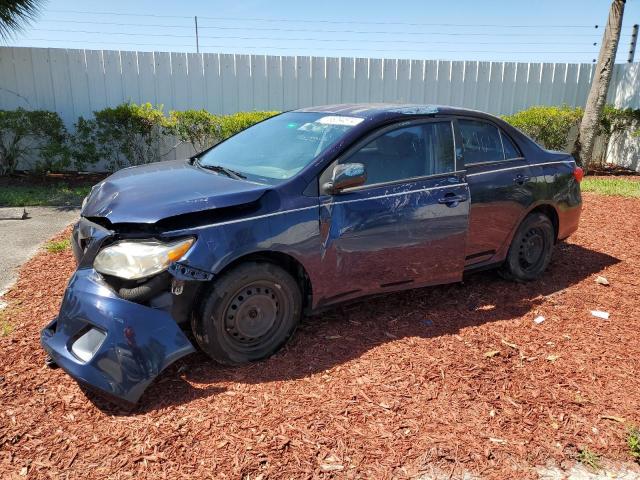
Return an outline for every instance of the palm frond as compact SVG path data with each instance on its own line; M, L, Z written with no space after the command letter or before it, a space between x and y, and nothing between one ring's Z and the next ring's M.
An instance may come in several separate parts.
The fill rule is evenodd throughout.
M0 0L0 39L5 40L9 39L16 33L20 32L27 26L37 17L41 10L44 0Z

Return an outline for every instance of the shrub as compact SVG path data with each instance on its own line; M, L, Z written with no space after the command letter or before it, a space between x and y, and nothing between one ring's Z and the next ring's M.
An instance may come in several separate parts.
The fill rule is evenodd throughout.
M234 114L226 115L221 118L221 127L222 139L225 139L259 122L278 114L280 112L272 111L254 111L250 112L239 112Z
M5 175L13 173L20 162L32 162L30 167L37 171L44 171L61 170L68 167L70 163L70 152L68 144L68 134L62 121L57 113L39 110L30 111L19 108L13 111L0 110L0 175Z
M595 153L589 166L596 164L602 165L605 161L611 139L615 135L628 130L635 136L637 132L632 131L640 124L640 109L634 110L630 108L622 109L616 108L611 105L605 105L599 120L598 130L597 134L602 138L602 148L597 157Z
M74 146L74 157L76 168L81 169L85 164L105 161L107 166L111 170L116 170L123 167L138 165L159 161L164 154L160 152L164 141L166 122L161 107L155 107L149 103L138 105L131 103L124 103L113 108L107 108L94 112L94 119L79 118L76 124L76 132Z
M582 108L576 108L565 106L560 107L554 106L535 106L509 116L504 116L503 119L515 127L518 128L548 149L559 150L564 149L567 143L570 130L575 126L577 126L581 120L583 112Z
M221 118L203 109L201 110L171 111L167 124L167 131L175 136L182 142L190 143L196 152L200 152L214 145L220 141L222 137L222 131Z
M627 443L630 453L639 464L640 462L640 430L636 427L630 427L627 438Z
M63 239L58 241L50 241L45 244L45 249L50 253L56 253L64 251L70 249L70 239Z

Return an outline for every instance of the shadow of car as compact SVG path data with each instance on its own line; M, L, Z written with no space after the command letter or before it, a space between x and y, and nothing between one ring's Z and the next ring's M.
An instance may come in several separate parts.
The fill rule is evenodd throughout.
M97 407L111 415L125 415L161 409L222 393L225 389L214 384L221 382L233 382L249 384L300 379L332 368L358 358L370 350L388 342L407 337L432 338L456 334L462 329L493 322L516 319L525 315L550 296L571 287L607 267L620 262L615 257L571 243L559 243L556 248L553 261L544 277L531 283L517 284L503 280L491 271L470 274L460 283L393 293L356 301L326 311L320 314L305 318L295 338L281 351L270 359L235 368L223 367L211 361L201 352L188 356L167 369L147 390L138 406L131 410L115 406L97 395L87 392L90 399ZM206 386L197 388L193 384Z

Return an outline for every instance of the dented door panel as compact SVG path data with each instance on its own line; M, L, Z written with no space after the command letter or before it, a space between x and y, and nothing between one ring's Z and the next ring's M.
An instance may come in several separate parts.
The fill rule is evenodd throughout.
M341 292L336 290L335 284L323 285L324 289L316 292L321 302L342 299L342 297L374 293L398 286L417 286L458 281L462 277L469 202L468 189L462 176L451 176L378 187L322 198L320 214L322 253L321 271L325 277L340 279ZM444 203L446 199L454 196L460 200Z

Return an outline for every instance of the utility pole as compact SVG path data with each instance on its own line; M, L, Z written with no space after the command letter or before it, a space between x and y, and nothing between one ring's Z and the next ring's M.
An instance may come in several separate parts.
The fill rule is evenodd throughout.
M627 62L628 60L628 64L633 62L635 53L636 45L638 37L639 26L640 25L636 24L632 26L632 33L630 43L630 47Z
M195 30L196 48L198 54L199 52L199 42L198 27L198 23L197 16L194 16L195 26Z

